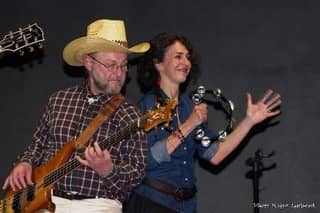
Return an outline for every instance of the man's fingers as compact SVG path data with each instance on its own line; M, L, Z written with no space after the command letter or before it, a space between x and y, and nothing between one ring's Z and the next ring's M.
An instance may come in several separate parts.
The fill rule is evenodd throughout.
M94 147L88 147L85 152L85 159L88 161L92 161L94 157L96 154Z
M33 183L31 175L31 173L28 173L26 176L26 180L28 185L32 185Z
M102 150L99 144L97 143L99 142L95 142L94 144L94 148L97 154L97 155L101 156L102 155L103 156Z
M22 176L17 176L13 178L13 183L16 184L14 185L18 187L18 189L23 189L21 188L26 187L26 182L25 184L24 177Z
M86 166L88 166L88 161L83 159L78 156L75 156L76 159L82 164Z
M15 185L13 181L13 179L14 178L10 177L9 182L10 185L12 190L15 191L16 191L16 189Z
M8 177L7 177L2 188L4 191L8 186L9 182Z

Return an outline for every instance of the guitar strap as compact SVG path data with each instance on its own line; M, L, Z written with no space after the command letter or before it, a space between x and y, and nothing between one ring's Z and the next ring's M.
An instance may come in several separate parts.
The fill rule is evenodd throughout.
M99 112L96 116L96 117L92 119L88 126L86 128L79 136L76 140L75 143L75 147L76 149L80 149L85 148L88 142L88 141L92 136L95 133L105 120L107 120L116 110L124 100L125 98L120 93L118 94L113 96L110 101L109 101L105 104L103 108L101 108Z

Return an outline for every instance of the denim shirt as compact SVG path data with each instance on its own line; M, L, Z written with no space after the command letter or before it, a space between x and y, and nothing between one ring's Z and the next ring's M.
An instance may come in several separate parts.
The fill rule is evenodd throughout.
M208 148L202 146L198 141L194 140L194 137L196 129L191 132L183 143L179 145L173 153L168 154L166 143L167 139L171 133L171 131L165 128L164 125L159 125L158 128L151 131L147 134L148 146L148 153L146 173L146 177L159 180L177 187L191 187L195 184L196 180L194 172L195 158L198 157L209 160L213 157L217 150L217 144L215 143L211 144ZM182 212L196 212L196 200L192 199L187 201L178 201L173 197L157 191L145 185L141 184L134 190L138 193L168 207L173 208L177 211ZM194 105L190 98L184 95L179 95L179 103L174 111L173 118L170 124L171 129L175 130L178 126L178 119L182 124L188 119L194 107ZM160 90L148 92L139 102L139 107L142 113L154 108L158 99L168 99L164 92ZM213 137L212 132L210 132L205 124L203 127L206 136Z

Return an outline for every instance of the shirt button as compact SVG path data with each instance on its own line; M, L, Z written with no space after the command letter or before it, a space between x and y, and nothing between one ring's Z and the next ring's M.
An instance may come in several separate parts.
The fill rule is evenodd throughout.
M183 180L187 181L190 179L186 178Z
M187 150L187 147L185 146L182 148L185 150Z
M163 130L164 130L164 129L163 125L160 129Z
M184 166L186 164L188 163L185 161L183 161Z

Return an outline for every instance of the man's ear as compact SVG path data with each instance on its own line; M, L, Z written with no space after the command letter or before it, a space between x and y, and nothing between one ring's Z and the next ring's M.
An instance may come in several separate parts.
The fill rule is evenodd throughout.
M84 55L82 59L84 66L86 69L86 70L90 71L92 66L92 62L89 56L88 55Z

